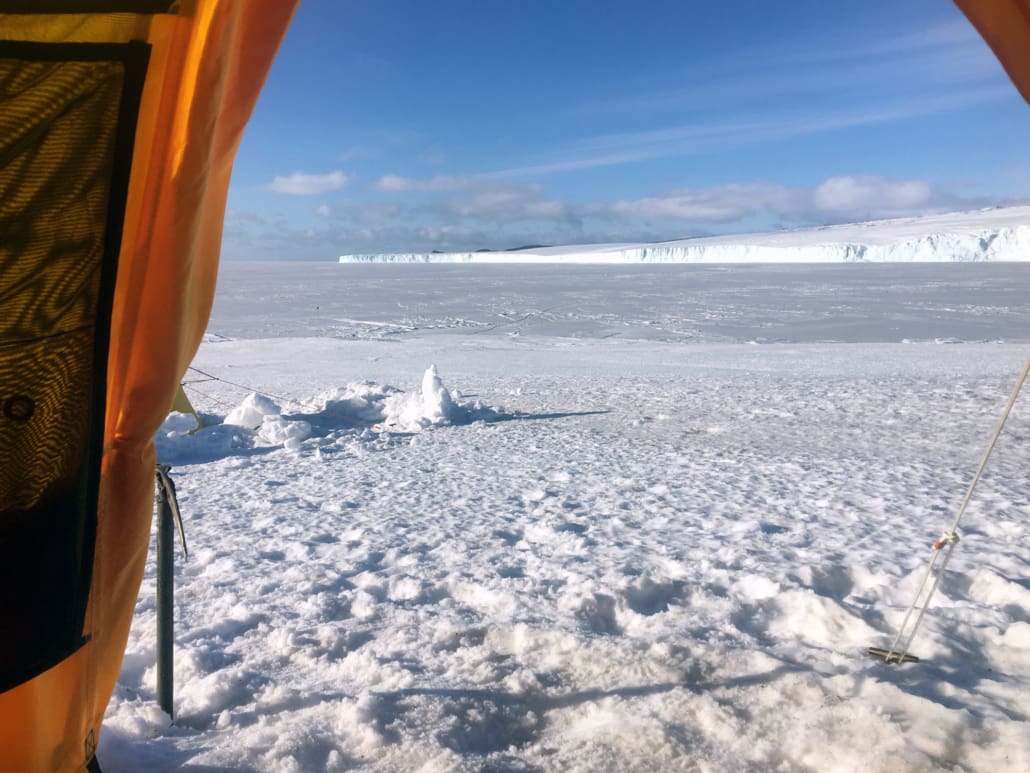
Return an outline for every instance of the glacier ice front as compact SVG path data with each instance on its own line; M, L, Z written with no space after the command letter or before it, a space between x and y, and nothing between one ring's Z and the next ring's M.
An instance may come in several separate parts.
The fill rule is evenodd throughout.
M776 263L1029 261L1030 257L1030 206L1023 206L764 233L687 239L657 243L573 245L508 251L433 253L359 254L339 256L339 263L602 263L623 264L646 263Z

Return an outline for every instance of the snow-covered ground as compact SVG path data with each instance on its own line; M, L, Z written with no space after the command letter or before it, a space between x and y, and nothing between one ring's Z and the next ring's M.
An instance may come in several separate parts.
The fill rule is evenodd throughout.
M595 244L523 249L515 251L485 251L444 253L356 254L339 256L340 263L628 263L781 263L1030 261L1030 207L1021 206L762 233L698 238L639 244Z
M154 573L148 567L120 680L108 711L98 756L105 771L189 770L542 771L1026 771L1030 763L1030 392L1018 402L963 523L961 542L914 648L921 664L889 667L863 654L869 645L886 646L912 597L932 542L950 522L1030 348L1030 265L740 267L386 266L226 264L207 339L187 377L190 395L211 426L189 436L186 416L171 416L158 438L159 454L174 465L192 557L177 567L176 718L173 724L156 707Z

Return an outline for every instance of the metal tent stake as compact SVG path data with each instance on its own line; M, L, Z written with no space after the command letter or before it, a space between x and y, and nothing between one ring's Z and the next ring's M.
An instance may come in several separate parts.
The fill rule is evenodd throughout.
M908 609L891 647L886 649L871 646L868 650L869 654L882 658L887 663L917 662L918 658L907 653L943 576L959 538L957 529L1015 402L1030 371L1030 358L1028 358L964 498L950 527L933 545L933 551L915 598ZM936 574L934 570L943 553L943 557ZM908 625L917 609L918 611L911 626Z
M158 497L158 513L156 546L157 558L156 582L157 586L157 660L156 669L158 701L161 708L173 719L174 580L174 557L173 553L174 531L177 525L183 549L184 557L188 557L181 516L178 505L174 483L169 475L170 465L158 464L156 473Z

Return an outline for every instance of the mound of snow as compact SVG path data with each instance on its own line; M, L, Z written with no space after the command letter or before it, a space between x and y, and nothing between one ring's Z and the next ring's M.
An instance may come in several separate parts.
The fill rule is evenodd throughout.
M372 382L351 383L344 387L322 394L316 401L327 415L359 425L379 427L394 431L416 432L432 426L469 424L475 421L491 421L500 418L505 413L484 405L480 401L468 402L456 400L441 379L435 365L431 365L423 375L420 391L408 393L389 385L379 385Z
M218 460L253 446L253 439L251 431L235 425L217 424L198 429L194 418L191 414L171 413L156 434L154 439L157 458L160 462L173 465L203 463Z
M258 393L250 393L218 423L216 417L206 416L210 423L199 429L192 415L171 413L155 437L158 458L163 462L178 465L210 462L257 447L281 447L294 451L317 432L320 437L346 436L351 441L356 430L360 435L359 443L367 446L388 438L391 432L413 433L435 426L469 424L476 421L493 421L507 414L476 401L466 402L456 398L445 385L433 364L424 372L420 390L409 393L392 386L365 381L328 391L309 402L314 411L302 419L283 416L280 406L273 400Z
M451 421L455 418L456 406L449 392L440 378L434 363L427 369L423 376L421 389L422 417L434 423Z
M169 415L154 438L158 459L163 462L178 465L210 462L258 446L282 446L288 449L295 449L313 433L309 421L284 419L277 403L263 395L253 393L248 395L218 424L217 417L205 416L205 426L198 428L194 416L175 412Z
M385 415L384 405L387 400L399 395L404 395L403 391L390 385L382 385L369 381L352 383L324 392L313 401L320 412L339 421L357 426L372 427L384 421Z
M302 441L311 436L312 428L310 423L300 420L288 420L278 416L266 415L257 433L258 439L269 445L282 445L286 448L293 450L299 447Z
M266 416L281 416L281 409L273 400L257 393L252 393L245 398L242 403L230 411L223 421L224 424L240 426L248 429L255 430L261 427Z
M256 432L255 441L261 445L282 445L289 449L296 449L302 441L310 437L312 430L311 424L305 421L284 419L281 414L281 408L276 402L265 396L257 393L251 393L225 417L222 424L239 426Z

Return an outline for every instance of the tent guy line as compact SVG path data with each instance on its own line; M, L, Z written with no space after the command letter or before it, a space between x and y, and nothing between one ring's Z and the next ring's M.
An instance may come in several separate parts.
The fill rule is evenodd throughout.
M883 658L886 663L909 663L909 650L945 572L954 550L959 541L958 527L1021 390L1030 371L1030 358L1028 358L1019 376L999 421L991 437L981 461L973 477L951 525L932 545L931 555L916 594L903 619L896 636L888 651L871 646L869 653ZM935 576L933 571L938 560L943 554L943 559ZM918 614L909 630L909 623L913 614L918 608ZM924 599L923 592L932 577L932 581Z

